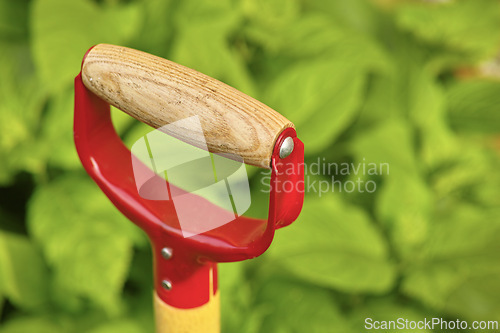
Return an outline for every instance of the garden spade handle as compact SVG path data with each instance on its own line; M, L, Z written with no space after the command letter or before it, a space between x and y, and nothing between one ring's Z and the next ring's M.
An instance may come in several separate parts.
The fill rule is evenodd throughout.
M291 178L295 185L302 180L303 145L297 137L292 123L269 107L225 84L196 71L150 54L119 46L99 44L89 50L83 60L81 74L75 78L75 143L84 167L119 210L147 232L152 242L155 255L155 305L156 327L158 333L218 333L220 329L219 316L219 294L217 288L216 262L242 260L258 256L267 249L274 235L274 230L287 225L296 219L302 206L303 195L300 191L280 192L275 188ZM197 142L199 136L190 133L189 123L167 133L196 146L206 146L210 152L239 155L246 164L272 169L269 215L268 221L236 216L238 224L236 229L231 226L209 235L184 239L177 235L178 231L161 224L176 214L172 204L161 204L139 198L133 180L131 166L126 164L130 154L112 127L107 103L111 104L144 123L156 128L193 116L198 116L206 142ZM173 249L173 255L166 250L165 243ZM168 276L174 283L161 279Z
M294 125L284 117L264 104L221 82L194 70L161 58L136 50L108 44L99 44L89 51L82 65L82 79L86 87L101 98L135 118L155 128L195 115L199 117L209 151L216 153L228 153L240 156L245 163L265 168L270 168L271 157L276 140L282 131ZM169 133L196 146L203 146L189 138L189 131L179 131L179 133Z

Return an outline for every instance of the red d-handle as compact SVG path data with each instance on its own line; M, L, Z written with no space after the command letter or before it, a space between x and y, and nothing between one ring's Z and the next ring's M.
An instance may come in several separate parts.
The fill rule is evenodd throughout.
M297 137L294 129L288 128L278 138L272 157L272 167L269 215L268 221L241 216L229 223L207 232L187 238L182 237L174 206L171 201L155 201L145 199L139 196L134 180L131 158L135 158L118 137L111 121L109 105L86 88L79 74L75 80L74 140L78 154L86 171L121 212L148 234L153 245L155 268L155 289L160 299L170 306L187 309L201 306L209 301L210 297L217 292L216 262L239 261L260 256L269 246L273 238L275 229L289 224L296 219L302 207L303 195L303 144ZM281 142L288 137L292 137L294 142L294 151L284 159L279 158L279 149ZM172 249L172 256L167 261L161 253L164 248ZM222 209L206 201L214 212ZM171 283L171 288L163 282Z

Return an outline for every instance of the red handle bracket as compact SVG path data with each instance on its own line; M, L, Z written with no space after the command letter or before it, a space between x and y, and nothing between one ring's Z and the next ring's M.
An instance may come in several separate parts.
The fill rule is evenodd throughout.
M74 138L77 151L84 168L115 206L127 217L147 233L153 245L155 265L155 288L160 298L168 304L180 308L193 308L207 303L211 292L215 294L217 285L216 262L239 261L259 256L271 245L275 229L291 224L297 217L301 209L303 200L303 164L304 148L294 129L288 128L281 134L276 143L272 158L272 167L269 215L268 220L257 219L241 216L226 224L210 231L187 238L182 236L176 212L172 201L155 201L142 198L137 191L131 158L135 158L122 142L112 125L109 105L84 87L80 73L75 79L75 95ZM294 141L294 150L288 157L281 159L278 153L282 141L288 137L292 137ZM160 254L164 246L173 249L173 256L167 260ZM217 214L222 208L201 199L204 205ZM161 285L163 280L168 280L173 287L169 290ZM210 281L214 282L211 288Z

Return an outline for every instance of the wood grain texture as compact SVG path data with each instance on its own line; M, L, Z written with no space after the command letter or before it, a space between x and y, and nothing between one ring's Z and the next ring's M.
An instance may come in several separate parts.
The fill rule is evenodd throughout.
M139 51L123 47L105 44L98 44L87 54L82 66L82 78L86 87L98 96L137 119L155 128L192 116L198 116L203 129L208 150L215 153L228 153L240 156L245 163L265 168L270 168L270 161L276 139L285 128L294 126L286 118L264 104L221 82L194 70L161 58ZM203 148L204 143L191 139L188 127L177 133L169 133L184 141Z
M162 301L155 292L154 297L154 306L156 322L156 333L220 333L220 297L218 292L211 298L209 302L200 307L192 309L180 309L172 307Z

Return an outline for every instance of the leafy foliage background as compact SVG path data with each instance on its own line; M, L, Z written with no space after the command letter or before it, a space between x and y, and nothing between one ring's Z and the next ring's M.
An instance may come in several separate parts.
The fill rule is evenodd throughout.
M247 262L220 265L224 332L362 332L366 316L379 320L442 318L472 320L500 320L500 84L494 58L500 47L500 3L495 0L456 1L334 0L129 0L0 0L0 331L4 333L47 332L124 333L153 332L151 254L146 235L120 215L85 174L77 159L72 140L73 78L77 74L83 54L92 45L104 42L133 47L176 61L224 81L275 108L294 122L306 146L306 161L313 162L322 157L328 163L389 162L390 175L364 177L377 183L376 193L335 191L325 194L307 193L302 215L294 225L279 231L270 250L261 258ZM132 142L144 132L143 126L114 111L115 126L127 142ZM254 198L253 214L266 215L265 197ZM263 174L254 172L253 182L258 184Z

